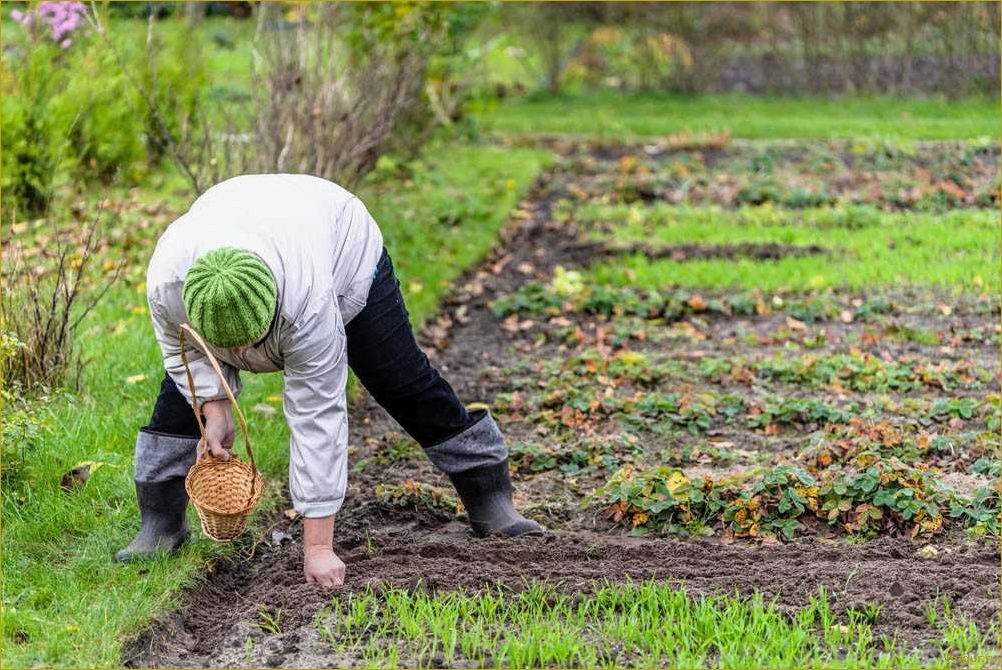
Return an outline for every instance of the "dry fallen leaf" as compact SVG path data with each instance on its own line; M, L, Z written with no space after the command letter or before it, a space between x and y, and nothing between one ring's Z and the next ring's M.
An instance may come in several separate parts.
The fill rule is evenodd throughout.
M807 324L804 322L794 318L790 316L787 316L785 321L788 328L794 331L807 331Z
M113 465L109 463L98 461L84 461L75 466L62 476L60 486L64 491L69 492L83 485L94 472L107 465Z
M135 374L137 375L128 376L125 381L128 385L136 384L145 380L148 377L144 374Z
M688 304L693 310L697 311L701 311L705 309L706 305L705 301L702 297L698 295L694 295L689 299Z
M60 484L61 488L66 492L70 492L86 483L90 475L91 468L89 464L83 464L73 468L68 472L63 475Z
M506 254L491 266L490 270L492 274L498 274L512 261L513 257L511 254Z

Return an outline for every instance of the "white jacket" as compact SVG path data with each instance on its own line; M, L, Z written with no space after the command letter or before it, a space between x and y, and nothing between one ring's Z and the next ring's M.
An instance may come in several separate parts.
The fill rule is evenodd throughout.
M261 372L284 370L284 411L291 432L289 486L295 509L305 517L329 516L341 508L346 488L347 464L346 396L347 364L344 325L363 308L383 246L379 228L359 199L334 183L312 176L276 174L239 176L212 187L196 200L188 212L171 224L158 242L147 271L147 295L155 333L163 354L165 368L190 403L191 399L179 349L178 326L188 321L181 294L186 273L196 259L209 250L229 245L256 253L270 268L278 287L278 315L264 341L238 357L232 349L212 348L236 394L240 389L238 370ZM187 350L199 402L225 397L220 381L197 346L191 343Z

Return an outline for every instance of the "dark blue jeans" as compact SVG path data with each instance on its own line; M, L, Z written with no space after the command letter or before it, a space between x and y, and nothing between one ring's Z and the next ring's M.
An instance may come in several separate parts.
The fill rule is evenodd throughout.
M349 366L373 398L423 447L429 447L453 437L472 425L480 416L471 416L448 383L437 371L417 344L390 257L385 249L378 263L365 307L345 327ZM199 437L199 431L190 406L169 376L165 374L149 425L143 430L173 435Z

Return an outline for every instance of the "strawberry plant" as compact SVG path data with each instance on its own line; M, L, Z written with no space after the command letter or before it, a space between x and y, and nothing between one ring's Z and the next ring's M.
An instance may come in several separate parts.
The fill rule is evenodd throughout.
M639 428L646 426L649 420L666 420L677 426L683 427L693 434L709 430L716 414L717 398L716 394L668 393L670 394L648 393L634 403L628 403L624 408L624 414L619 417L628 425Z
M978 410L978 402L971 398L945 398L936 400L920 420L926 425L935 422L945 422L952 418L957 418L967 420L974 418Z
M847 423L855 408L840 409L820 400L808 398L774 398L759 406L749 407L749 413L746 419L746 425L751 429L764 428L774 424L811 424L820 425L832 423Z
M398 485L386 484L380 484L375 487L375 496L385 504L391 507L429 512L440 518L450 518L462 512L462 505L449 493L444 489L410 479Z
M949 499L948 492L937 482L933 472L926 468L909 466L892 457L857 469L852 467L830 469L821 473L819 487L820 515L831 524L839 524L845 531L872 534L879 530L908 531L914 536L935 534L941 531L944 519L943 510Z
M907 439L901 429L888 421L868 422L854 416L846 425L829 424L800 452L799 457L810 464L816 472L832 466L853 463L867 464L888 456L893 456L913 461L919 458L924 448L928 447L928 443Z
M605 513L606 517L616 522L624 522L631 526L633 535L641 535L651 531L670 534L686 534L717 517L725 504L709 477L698 481L691 481L680 469L663 467L643 471L628 467L617 471L603 487L596 492L608 505Z
M630 461L634 447L628 440L622 440L612 444L609 439L587 439L568 444L551 444L543 445L534 443L518 442L511 446L509 457L517 472L525 472L538 473L558 469L562 472L571 474L589 472L599 468L614 470L621 466L623 460Z
M564 299L554 294L546 285L536 281L530 281L523 285L517 292L500 297L491 303L491 309L497 317L504 317L514 314L542 314L559 311Z
M1000 533L1000 515L1002 511L1000 507L1000 494L997 487L979 487L973 493L972 497L968 498L955 494L951 495L949 510L949 517L960 519L964 526L970 528L975 535L987 535L993 537L998 537Z
M1002 475L1002 465L998 458L980 457L971 466L969 471L972 474L982 475L997 481Z
M907 466L894 457L862 467L835 467L814 476L796 465L782 464L766 470L749 480L732 479L715 482L708 476L695 483L681 469L664 467L641 471L629 466L618 471L594 495L606 504L606 518L630 525L633 534L657 533L684 534L718 520L736 537L791 539L805 528L805 520L815 518L846 532L872 536L878 532L908 532L914 537L939 534L948 515L978 533L999 534L999 495L997 489L982 488L970 499L940 485L930 469Z
M818 489L815 479L803 469L788 465L779 465L767 471L740 492L725 509L723 518L729 525L729 530L737 536L760 537L778 537L790 540L802 526L799 518L809 511L816 511L818 506Z
M893 310L893 304L881 297L861 299L830 293L798 293L786 296L775 295L768 303L757 289L717 296L700 294L684 289L642 289L583 283L583 277L577 273L568 280L568 271L563 271L549 285L534 280L526 283L515 292L498 298L491 303L492 310L500 319L515 314L530 316L558 316L565 312L612 317L634 317L675 321L699 314L726 316L763 316L775 312L785 313L800 321L812 323L850 317L855 321L869 319Z
M859 392L881 392L894 391L905 392L930 387L948 390L958 387L979 388L992 377L989 372L976 368L968 361L931 363L915 358L903 358L897 361L888 361L864 352L856 352L851 354L808 355L797 358L779 354L769 359L750 361L738 359L720 359L706 358L701 361L700 371L703 376L718 381L725 381L737 374L751 375L755 378L818 387L844 388Z

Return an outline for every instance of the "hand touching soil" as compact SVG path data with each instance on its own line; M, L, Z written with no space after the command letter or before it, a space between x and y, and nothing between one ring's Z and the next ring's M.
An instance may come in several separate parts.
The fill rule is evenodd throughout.
M199 446L197 459L201 459L207 449L212 456L225 461L230 458L235 436L235 427L229 400L222 399L203 403L201 408L204 419L204 439Z
M332 549L333 541L334 515L325 517L311 518L305 518L303 522L304 574L306 583L315 583L326 587L341 586L344 582L346 566Z
M341 586L344 582L346 567L342 560L335 554L332 548L324 546L305 546L304 551L304 572L306 583L314 583L327 587Z

